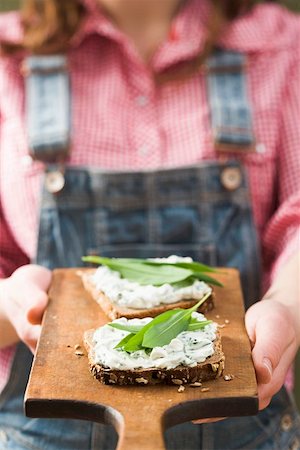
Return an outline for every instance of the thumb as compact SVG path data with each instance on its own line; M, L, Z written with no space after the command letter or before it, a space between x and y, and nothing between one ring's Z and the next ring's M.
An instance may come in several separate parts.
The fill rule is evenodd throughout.
M27 319L31 324L36 325L41 323L44 312L48 302L48 296L46 292L35 286L30 286L32 287L28 290L32 292L32 298L34 298L34 302L27 311Z
M27 320L32 324L40 324L42 319L43 313L48 302L47 290L50 284L52 275L51 271L43 267L35 265L21 266L15 273L14 278L16 281L16 286L22 294L22 300L27 316Z
M258 383L266 384L270 382L274 371L278 365L285 351L290 344L290 338L289 340L290 331L287 323L282 316L279 311L268 311L268 316L266 311L262 311L273 305L262 305L263 302L259 302L262 308L255 308L246 315L246 326L250 339L254 345L252 351L252 356Z

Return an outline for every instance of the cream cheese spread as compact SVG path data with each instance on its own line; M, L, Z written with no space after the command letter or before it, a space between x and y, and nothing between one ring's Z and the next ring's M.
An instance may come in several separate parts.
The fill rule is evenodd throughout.
M166 369L171 369L180 365L193 367L202 362L214 353L214 346L213 342L216 338L217 324L213 322L204 327L203 330L191 331L186 331L182 332L167 345L153 348L149 354L143 350L128 353L121 349L114 348L129 332L114 328L108 325L98 328L93 334L94 352L93 357L95 363L111 369L129 370L153 368ZM112 322L124 325L145 325L150 322L153 318L133 319L120 318ZM199 321L206 320L203 314L195 312L191 316Z
M193 284L185 287L177 288L169 284L164 284L160 286L146 285L141 285L135 282L130 281L121 277L119 272L114 271L105 266L100 266L96 271L93 277L93 282L98 290L103 292L115 305L138 309L150 309L156 306L164 304L169 304L186 299L192 299L199 300L207 293L212 291L211 287L203 281L196 280ZM153 261L173 263L180 262L192 262L193 260L188 257L180 257L173 255L167 258L160 258L152 259Z

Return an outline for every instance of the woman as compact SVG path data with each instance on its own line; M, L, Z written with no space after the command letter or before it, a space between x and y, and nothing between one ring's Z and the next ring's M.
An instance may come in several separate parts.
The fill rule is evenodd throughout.
M3 55L0 68L2 253L1 258L2 273L0 313L1 377L3 391L0 398L0 429L3 448L77 449L114 447L113 438L102 426L73 421L28 420L22 415L22 401L31 360L30 353L21 341L34 352L47 299L46 292L51 279L50 269L56 266L79 266L81 255L95 252L112 256L161 256L172 253L188 255L212 264L238 266L241 272L247 306L246 327L253 346L252 354L258 381L260 413L257 417L238 418L202 425L188 424L166 434L170 449L300 448L299 417L286 391L281 388L299 345L299 295L297 283L297 246L299 195L299 128L297 123L299 111L299 19L276 5L253 6L251 1L165 0L87 0L62 2L58 0L26 0L21 23L19 14L8 14L0 20ZM263 276L263 289L259 285L260 272Z

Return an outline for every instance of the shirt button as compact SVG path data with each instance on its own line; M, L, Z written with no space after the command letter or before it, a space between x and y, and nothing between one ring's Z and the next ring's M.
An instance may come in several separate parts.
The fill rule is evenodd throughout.
M256 146L256 152L262 154L264 154L266 152L266 148L264 144L262 143L258 143Z
M24 156L21 159L21 164L26 168L31 166L33 162L33 159L32 158L29 154Z
M220 177L221 182L224 187L228 190L232 191L235 190L241 186L242 182L242 175L240 169L237 167L225 167L222 171Z
M147 105L148 101L148 97L144 96L145 95L141 95L136 97L136 103L138 106L142 106L142 107Z
M286 414L282 417L281 422L281 429L284 431L289 431L291 428L293 423L292 420L291 415L287 414Z
M142 146L138 149L138 153L142 156L146 156L148 154L149 150L150 149L146 146Z

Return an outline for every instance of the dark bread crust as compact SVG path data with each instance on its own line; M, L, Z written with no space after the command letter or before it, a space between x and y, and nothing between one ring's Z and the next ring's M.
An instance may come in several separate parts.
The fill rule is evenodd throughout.
M96 363L94 358L93 341L93 335L95 330L88 330L84 335L84 344L88 352L90 370L95 378L104 384L119 385L153 385L161 383L166 384L183 385L183 384L207 381L220 377L224 369L224 365L225 357L222 350L221 340L219 332L214 343L215 353L203 362L194 367L181 366L171 369L146 369L124 370L106 368L101 365Z
M137 309L120 307L111 302L109 298L105 294L98 290L93 282L92 277L97 269L89 269L87 270L77 272L81 277L84 287L96 301L109 319L114 320L118 318L124 317L128 319L150 317L154 317L168 310L176 308L181 308L186 309L191 307L197 303L196 299L188 300L184 300L169 304L165 304L148 309ZM206 313L214 308L214 294L213 292L198 310L200 312L205 314Z

